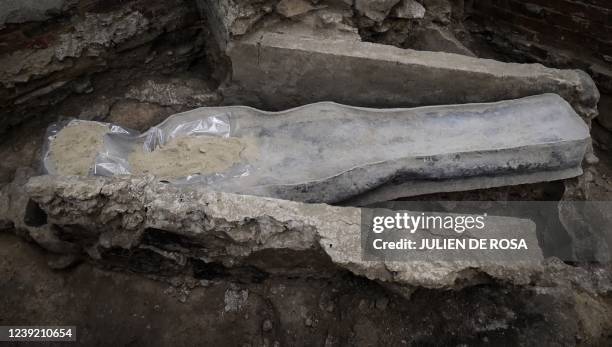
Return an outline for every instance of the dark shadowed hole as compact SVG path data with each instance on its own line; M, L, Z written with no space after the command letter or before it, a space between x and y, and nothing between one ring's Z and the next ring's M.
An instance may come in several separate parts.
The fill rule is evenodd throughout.
M212 262L208 263L200 260L194 259L193 262L193 269L194 277L201 279L212 280L212 279L228 277L230 275L225 267L221 264Z
M32 200L29 200L26 207L24 219L24 223L28 226L33 227L38 227L47 224L47 216L46 212L42 210L38 204Z

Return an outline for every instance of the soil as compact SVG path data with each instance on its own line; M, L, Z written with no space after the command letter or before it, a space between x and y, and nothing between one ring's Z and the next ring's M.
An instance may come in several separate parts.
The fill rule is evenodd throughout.
M102 149L104 136L108 131L108 127L104 125L95 123L73 123L63 128L55 137L51 142L50 146L49 157L50 161L59 175L75 175L84 176L88 175L94 164L97 153Z
M194 270L193 276L177 277L158 281L143 273L143 268L154 274L159 268L138 266L138 259L130 259L130 272L109 271L87 262L74 264L63 270L54 270L46 264L58 263L58 257L11 234L0 231L0 325L73 325L77 327L77 346L191 346L195 345L226 346L431 346L453 346L536 345L586 345L609 345L610 339L587 340L581 333L580 324L589 323L579 314L593 312L590 297L583 294L564 296L560 287L554 291L523 289L494 284L483 285L456 291L419 289L408 300L374 282L342 272L305 276L260 275L248 268L233 272L219 265L210 264Z
M173 139L161 147L151 152L145 151L142 145L129 155L129 161L134 174L151 174L161 178L173 178L184 177L195 174L206 174L221 173L226 171L235 165L252 161L256 155L254 142L246 139L205 136L187 136Z

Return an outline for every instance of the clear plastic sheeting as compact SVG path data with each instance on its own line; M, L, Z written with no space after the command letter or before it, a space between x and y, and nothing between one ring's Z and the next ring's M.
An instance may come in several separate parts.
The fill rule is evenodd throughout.
M51 145L55 140L57 135L63 129L70 126L77 126L81 124L96 124L108 129L107 134L113 134L127 136L132 136L137 134L137 132L122 127L114 124L91 121L86 121L75 119L66 120L51 124L47 129L45 136L45 140L43 144L43 172L49 174L57 174L59 173L56 167L56 163L51 160ZM92 167L90 173L95 174L95 167Z
M210 135L224 137L229 137L230 131L230 119L229 114L220 114L201 119L189 120L185 120L184 123L178 123L170 119L162 123L158 126L153 127L141 136L145 137L144 144L144 149L149 152L153 151L157 148L176 138L187 136ZM186 112L182 117L188 118L189 116Z
M128 175L133 173L128 157L135 147L139 146L146 152L152 152L174 139L189 136L208 136L229 137L231 128L229 112L205 117L194 114L193 111L175 115L158 125L141 134L136 131L113 124L78 120L72 120L55 123L48 127L44 147L44 155L43 164L45 172L51 174L58 174L55 163L50 158L50 148L58 133L63 129L70 126L77 126L81 124L97 124L108 128L108 132L104 135L102 148L98 151L90 171L91 174L101 176ZM184 183L198 180L208 182L214 182L226 176L217 173L204 178L198 173L178 178L172 183ZM235 169L230 174L241 176L248 173L248 169L242 168L241 170Z

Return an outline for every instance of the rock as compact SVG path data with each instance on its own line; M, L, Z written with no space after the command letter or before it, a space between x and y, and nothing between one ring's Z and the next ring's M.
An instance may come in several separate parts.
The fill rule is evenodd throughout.
M72 87L73 91L78 94L87 94L91 93L95 90L94 89L91 83L91 80L89 76L85 76L85 77L80 79L73 82Z
M355 8L361 13L371 19L377 21L381 21L385 19L395 5L399 3L400 0L355 0Z
M69 268L77 264L80 260L79 256L72 254L68 255L62 255L56 256L49 260L47 263L49 267L55 270L64 270Z
M59 10L48 11L46 17L59 13L57 17L48 20L44 23L26 23L22 25L13 25L3 36L3 52L0 56L0 99L3 116L0 120L0 133L29 120L46 116L48 120L58 114L76 118L82 110L79 101L90 99L84 97L76 101L75 93L90 93L94 84L99 95L120 94L132 72L136 78L142 74L161 75L187 69L195 59L207 54L201 49L205 35L194 36L195 24L200 19L193 13L195 3L178 0L159 1L132 0L108 6L96 1L80 4L73 0L64 2ZM161 56L146 66L141 63L156 48L176 50L172 59ZM6 0L3 4L25 6L34 2ZM32 6L44 6L52 1L42 0ZM32 31L33 27L45 29ZM91 77L91 86L86 82ZM185 54L187 48L192 49Z
M418 2L414 0L403 0L391 11L391 17L397 18L410 19L421 19L425 17L426 9Z
M597 121L593 122L591 132L594 141L597 145L600 148L608 151L612 151L612 132L605 128L599 124L599 118Z
M570 237L573 246L571 251L572 253L568 259L578 262L586 262L609 263L612 259L612 210L610 202L594 201L574 201L564 200L559 203L559 216L562 224Z
M208 86L204 80L196 79L174 78L168 79L157 79L146 80L141 83L130 88L124 97L148 103L157 104L161 106L184 106L190 108L217 105L220 101L220 96L215 92L210 90Z
M281 0L276 7L276 11L283 16L288 18L300 15L309 12L315 8L309 1L303 0Z
M598 106L599 110L599 114L597 118L597 122L603 127L609 131L612 131L612 96L603 94L601 96L600 102Z
M426 9L428 14L434 22L444 25L450 24L452 13L452 6L449 0L423 0L423 4Z
M61 10L64 4L65 0L3 0L0 4L0 28L9 23L19 23L41 21L49 18L52 14L57 13Z
M108 233L121 233L135 241L130 247L136 247L146 239L141 236L145 230L163 230L174 238L189 240L188 256L208 259L230 267L246 265L260 253L268 254L267 259L285 259L278 262L272 261L269 268L264 260L257 265L262 271L282 271L282 263L292 272L291 259L293 252L312 252L310 257L325 259L331 267L339 267L381 283L407 288L418 286L430 288L452 288L481 282L483 276L518 285L529 283L540 270L541 254L537 247L529 251L529 256L517 253L518 259L499 261L492 260L486 252L474 254L471 260L430 262L426 260L405 262L367 261L362 259L360 230L361 214L360 209L307 204L273 199L211 192L197 186L178 187L158 182L151 178L118 178L114 179L47 176L40 176L30 180L27 187L30 196L48 215L48 225L57 228L77 228L81 231L73 241L94 246L104 259L105 250L127 244L96 243ZM535 235L534 224L518 220L509 224L509 219L490 216L487 221L489 235L509 235L519 229L527 235ZM238 311L248 300L248 291L233 289L225 293L225 312ZM135 215L142 221L139 225L132 224Z
M104 98L99 98L92 103L93 104L86 105L82 111L77 117L78 119L89 120L94 120L99 121L104 119L108 116L110 108L112 104L112 100Z
M556 93L568 101L583 118L590 119L596 115L599 93L592 79L583 71L550 69L538 64L524 64L506 63L448 53L407 50L385 45L334 38L276 33L266 31L232 42L227 52L232 62L232 81L224 88L225 103L256 105L261 108L276 110L287 109L319 101L332 101L357 106L384 108L497 101L544 93Z
M105 119L108 122L119 125L123 127L140 131L143 131L156 124L162 121L173 112L159 105L145 102L140 102L129 100L125 100L117 103L111 109L109 117Z
M77 22L74 28L74 32L63 34L59 38L60 44L54 47L56 60L62 61L67 58L74 58L78 57L92 46L107 47L111 45L117 45L145 31L149 25L149 21L141 12L125 10L118 12L113 12L106 14L86 14L84 20ZM91 50L90 54L97 55L95 51Z
M27 103L33 100L38 98L52 93L59 90L63 87L69 82L66 81L58 81L39 89L33 91L16 99L14 102L15 105L19 105Z
M585 162L590 165L595 165L599 163L599 159L595 154L591 152L592 150L592 148L588 149L587 148L587 152L585 155Z
M448 30L435 25L429 25L420 30L418 36L415 40L411 48L426 51L453 53L473 57L477 56L467 48Z
M57 72L74 67L75 63L66 58L80 58L84 53L91 57L100 55L105 49L122 43L150 29L151 23L138 11L121 10L114 12L98 14L86 14L83 18L79 18L70 29L54 38L52 43L40 49L22 49L0 56L0 83L6 88L12 88L17 84L39 79L43 76L49 76ZM49 94L69 82L66 80L54 80L46 85L25 95L21 93L16 93L19 97L14 103L21 104L34 98ZM82 65L79 69L83 69Z
M198 0L196 1L202 15L207 17L211 28L214 28L213 35L221 47L225 47L230 40L234 37L247 34L254 25L268 12L273 10L259 4L253 4L248 1L226 0Z
M0 190L0 223L4 225L10 225L13 230L18 234L26 235L44 248L54 253L67 254L67 255L76 253L78 249L75 245L59 239L54 229L49 226L46 222L33 224L28 221L34 221L45 220L46 216L43 211L39 209L35 203L31 202L28 196L25 192L25 184L31 176L35 174L34 170L30 168L18 168L16 172L14 181L9 184L4 185Z

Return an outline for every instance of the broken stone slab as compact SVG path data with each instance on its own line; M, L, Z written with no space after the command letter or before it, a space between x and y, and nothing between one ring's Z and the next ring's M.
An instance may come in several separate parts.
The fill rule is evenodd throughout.
M188 186L175 186L159 182L151 177L97 178L58 176L39 176L31 179L27 185L28 194L46 214L48 224L75 243L80 245L93 257L103 261L105 254L114 249L154 249L172 259L194 258L222 264L227 267L249 266L251 261L258 258L257 267L264 271L291 271L292 260L296 255L317 254L334 266L391 286L396 286L405 293L409 293L414 285L432 288L451 288L474 284L482 280L482 273L494 279L518 285L529 284L531 276L541 271L542 254L537 245L526 256L510 261L496 261L487 257L485 252L475 254L467 261L445 261L417 260L404 262L394 261L363 261L361 249L361 210L356 208L335 207L321 204L309 204L273 199L213 192L202 187ZM493 235L505 234L509 225L515 230L519 230L533 243L535 235L534 223L526 220L492 217L487 220L488 231ZM147 244L147 233L163 231L167 234L166 240L182 240L183 248L170 245L164 250L164 243Z
M269 113L242 106L201 108L172 116L146 133L136 137L102 131L95 134L105 148L92 148L98 155L93 172L100 175L136 174L146 172L176 184L202 184L219 191L285 199L295 201L336 203L351 199L360 205L416 195L567 179L581 174L581 164L590 138L587 127L567 102L557 95L545 95L488 104L475 104L382 110L352 107L326 102L313 104L277 113ZM219 156L219 149L202 143L193 148L181 146L174 148L172 157L154 157L156 149L137 160L133 158L150 136L171 139L195 124L218 124L214 121L226 124L229 138L214 138L226 151L233 146L242 146L240 153L217 164L212 160L204 165L200 152L211 158ZM47 158L46 167L49 173L87 173L91 168L87 164L75 172L70 169L73 164L68 147ZM82 131L61 133L62 142L80 143ZM134 172L136 162L149 160L161 167ZM196 166L186 162L196 157ZM189 169L174 169L183 164ZM168 148L175 143L168 139ZM172 161L179 157L183 158L181 162ZM191 141L199 141L192 134ZM97 157L94 151L88 157Z
M323 37L300 35L291 35L289 30L276 29L257 32L231 42L227 51L232 63L232 80L225 90L225 103L230 104L247 104L266 109L279 110L320 101L333 101L349 105L382 108L498 101L545 93L556 93L568 101L583 118L590 119L597 115L597 105L599 93L593 81L586 73L579 70L562 70L547 68L538 64L524 64L506 63L448 53L417 51L390 46L333 37Z
M14 181L9 184L3 185L0 189L0 224L4 230L12 229L18 235L34 241L44 248L54 253L67 254L73 254L81 250L77 245L58 239L52 226L47 223L45 215L40 210L37 205L31 202L25 188L26 183L35 174L35 170L26 167L16 170Z

